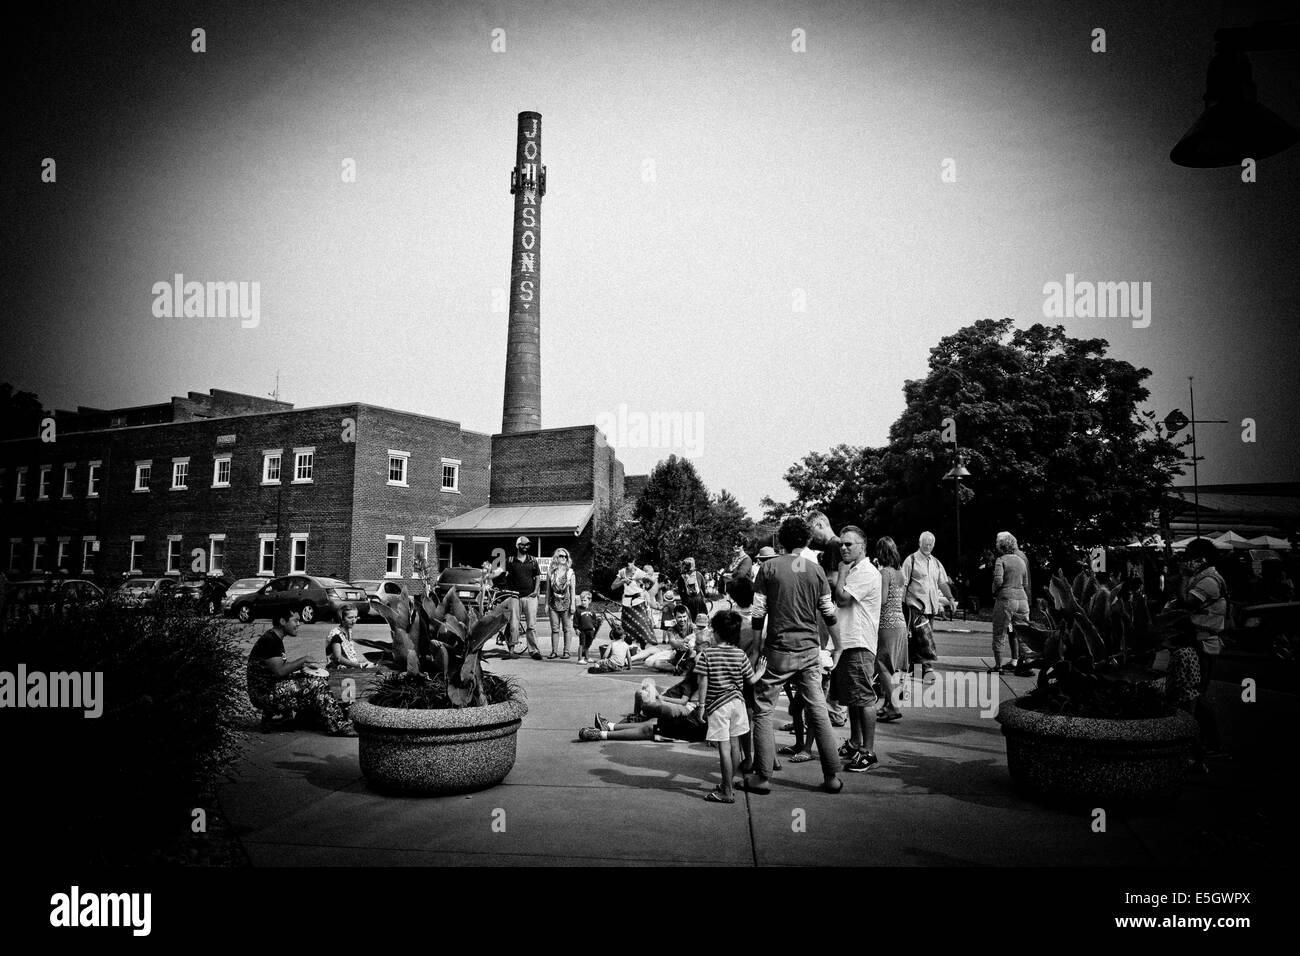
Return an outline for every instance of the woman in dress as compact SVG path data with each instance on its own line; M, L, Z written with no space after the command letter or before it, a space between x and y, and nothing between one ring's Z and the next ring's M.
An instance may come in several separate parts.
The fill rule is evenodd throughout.
M643 646L654 643L652 622L646 607L645 593L647 589L653 589L656 585L653 573L644 571L636 566L633 560L629 559L626 565L618 572L613 585L614 589L622 588L622 603L621 622L624 633L629 641L636 637Z
M927 530L919 536L918 549L905 560L900 570L906 582L904 610L909 630L909 649L911 661L921 661L924 683L934 683L933 667L937 654L932 632L932 619L946 606L954 606L948 577L942 563L932 555L936 537Z
M569 659L570 640L573 636L573 620L576 603L576 576L572 570L569 552L564 548L559 548L553 553L548 579L548 612L551 629L551 652L548 659ZM557 654L557 648L563 652Z
M900 568L901 562L898 549L892 537L879 538L876 548L876 558L881 577L882 602L879 622L876 667L877 691L884 703L877 713L877 721L890 722L901 719L902 715L894 701L894 692L909 671L908 632L903 606L907 583Z

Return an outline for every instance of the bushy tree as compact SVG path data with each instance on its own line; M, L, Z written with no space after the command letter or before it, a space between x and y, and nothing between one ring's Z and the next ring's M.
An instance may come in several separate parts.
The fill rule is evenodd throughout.
M1013 531L1033 557L1064 562L1087 547L1124 542L1146 530L1183 458L1179 447L1156 432L1153 413L1142 411L1150 371L1106 356L1106 340L1068 338L1061 326L1015 329L1011 320L982 320L942 339L930 354L928 376L905 383L906 408L891 428L888 445L882 449L838 446L826 453L812 453L785 474L796 496L787 508L822 508L837 525L856 518L872 535L892 534L906 554L922 530L933 530L939 538L938 553L955 569L955 508L953 484L943 479L959 448L972 477L960 487L964 572L999 529Z

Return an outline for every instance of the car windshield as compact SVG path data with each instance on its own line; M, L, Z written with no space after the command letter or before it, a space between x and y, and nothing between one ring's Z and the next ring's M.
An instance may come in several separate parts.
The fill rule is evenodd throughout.
M349 588L354 586L346 582L338 579L330 578L315 578L316 585L328 588Z
M258 589L265 583L265 579L257 578L250 578L248 579L241 579L235 582L231 587L233 589Z

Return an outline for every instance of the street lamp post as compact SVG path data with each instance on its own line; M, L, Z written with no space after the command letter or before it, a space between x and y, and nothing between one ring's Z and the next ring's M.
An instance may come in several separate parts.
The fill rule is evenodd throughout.
M955 506L955 515L956 573L958 582L962 582L961 547L960 492L960 480L972 477L970 472L964 467L963 457L959 449L954 444L954 456L955 464L944 476L945 481L951 479L953 483Z
M1194 517L1196 537L1200 537L1199 490L1198 464L1200 457L1197 452L1196 435L1196 424L1220 423L1227 424L1229 420L1196 420L1195 412L1193 376L1188 376L1191 414L1190 420L1176 409L1163 420L1169 437L1191 424L1193 480L1194 484Z

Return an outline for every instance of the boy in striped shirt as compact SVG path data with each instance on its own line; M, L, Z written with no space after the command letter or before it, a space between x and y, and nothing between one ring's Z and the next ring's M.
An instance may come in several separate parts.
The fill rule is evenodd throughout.
M697 699L701 706L694 712L707 718L707 740L716 743L719 752L722 784L705 796L708 802L735 803L732 775L733 767L740 762L740 738L750 730L742 692L744 684L755 684L764 671L764 662L760 659L756 669L751 667L748 657L738 646L743 620L739 613L730 610L717 612L711 621L715 642L704 646L700 652L695 671L698 681Z

